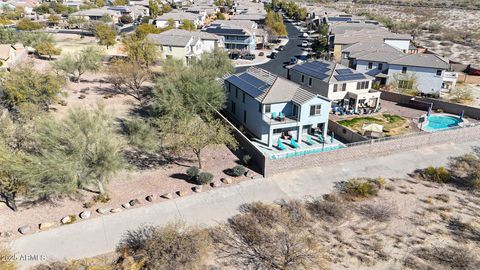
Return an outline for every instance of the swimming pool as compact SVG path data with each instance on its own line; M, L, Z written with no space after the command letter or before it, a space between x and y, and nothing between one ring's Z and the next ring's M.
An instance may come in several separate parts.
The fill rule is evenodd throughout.
M427 125L422 128L426 131L431 132L432 132L446 129L459 126L459 124L463 122L463 120L458 117L454 116L446 115L432 115L428 117L428 121Z

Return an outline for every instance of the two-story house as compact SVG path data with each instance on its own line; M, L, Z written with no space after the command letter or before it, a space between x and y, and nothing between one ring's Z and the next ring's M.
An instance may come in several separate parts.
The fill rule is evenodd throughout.
M411 54L405 53L387 44L375 43L358 43L345 48L342 53L342 63L346 64L350 67L375 78L376 83L382 86L389 84L402 88L416 89L422 93L437 96L439 95L442 89L451 89L455 88L457 75L447 72L449 65L448 61L434 54Z
M193 23L197 28L201 28L204 24L206 19L206 13L198 14L188 12L180 11L175 10L171 12L158 16L153 20L153 24L158 28L164 28L169 26L172 21L173 23L173 27L178 28L182 25L184 20L187 20Z
M97 21L101 20L103 16L107 16L111 18L112 22L117 22L121 15L122 15L120 11L112 10L111 10L106 7L102 7L104 8L96 8L84 10L81 10L70 14L69 17L72 17L83 18L87 20L93 21Z
M299 142L308 135L321 134L325 139L327 134L329 113L331 102L325 97L315 94L298 84L275 75L259 68L251 67L244 72L226 77L224 82L227 99L227 105L225 111L239 123L245 127L247 131L268 147L276 146L281 138L289 138Z
M234 21L234 22L222 20L217 20L203 30L203 31L225 37L224 38L225 48L228 50L238 50L242 51L255 52L257 42L256 37L256 25L254 22L244 21Z
M187 65L200 58L204 52L210 52L217 48L223 48L224 46L222 37L213 34L196 31L190 31L179 29L173 29L157 34L148 34L147 39L157 46L161 56L164 59L169 58L182 59Z
M373 78L369 76L339 64L325 61L315 61L313 62L306 62L287 67L287 78L301 85L313 93L326 97L331 100L334 107L340 107L346 111L360 112L362 110L376 110L379 105L381 92L371 89Z

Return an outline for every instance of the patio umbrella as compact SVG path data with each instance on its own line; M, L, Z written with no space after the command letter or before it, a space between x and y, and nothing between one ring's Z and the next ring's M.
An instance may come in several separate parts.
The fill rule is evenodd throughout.
M461 120L463 120L464 116L464 110L462 110L460 117Z
M366 124L362 127L363 135L374 137L381 137L383 134L383 126L375 123L368 123L370 124Z

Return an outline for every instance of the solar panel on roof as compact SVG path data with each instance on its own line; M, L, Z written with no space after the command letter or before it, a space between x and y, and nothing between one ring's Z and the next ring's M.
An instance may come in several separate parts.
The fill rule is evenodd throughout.
M250 84L257 88L261 88L265 86L265 85L269 86L268 85L265 81L261 80L250 74L246 73L243 73L238 76L238 77Z
M337 75L333 76L335 77L337 81L341 81L356 80L366 79L366 77L362 74L358 74L359 73L355 74L349 74Z
M293 69L299 72L316 78L322 80L328 77L329 76L324 73L329 70L321 69L317 69L317 70L310 68L306 67L303 65L298 65L293 68Z
M236 76L232 76L226 80L233 84L237 87L251 96L255 98L263 94L264 93L263 90L261 90L257 88L243 80Z
M341 75L348 74L353 74L353 71L349 69L338 69L336 70L337 74Z

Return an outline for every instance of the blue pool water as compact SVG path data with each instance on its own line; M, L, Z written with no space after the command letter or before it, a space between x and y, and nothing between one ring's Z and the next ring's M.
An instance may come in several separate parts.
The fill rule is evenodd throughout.
M446 129L454 127L459 126L459 123L463 122L459 117L444 115L432 115L428 117L428 122L426 126L424 128L425 131L428 131L433 132L434 131Z

